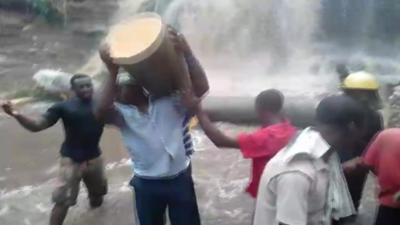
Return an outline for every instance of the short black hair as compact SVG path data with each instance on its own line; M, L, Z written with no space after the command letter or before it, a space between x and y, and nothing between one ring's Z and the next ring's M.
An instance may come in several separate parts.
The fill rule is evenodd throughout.
M70 82L71 88L74 87L75 81L76 80L82 78L90 78L90 76L85 74L75 74L71 77Z
M279 90L273 89L267 89L269 90L262 91L256 98L255 102L256 106L263 110L270 111L268 112L275 113L279 113L282 109L284 100L284 96L283 95Z
M350 97L342 95L337 95L333 96L330 96L323 99L319 104L316 110L316 117L317 121L323 124L332 125L344 128L348 126L349 124L354 123L359 129L363 126L365 114L363 109L361 105Z

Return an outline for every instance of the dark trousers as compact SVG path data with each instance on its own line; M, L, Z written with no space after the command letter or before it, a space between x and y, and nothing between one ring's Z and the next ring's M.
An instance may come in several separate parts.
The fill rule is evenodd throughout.
M363 191L368 174L368 172L366 171L361 171L356 173L350 174L345 174L345 177L348 185L349 191L353 201L353 202L356 209L357 211L359 207L361 202Z
M400 223L400 208L392 208L384 206L381 205L379 208L378 215L376 220L375 225L399 225Z
M200 219L194 187L194 185L191 174L191 168L189 167L185 172L174 178L170 179L159 179L161 180L146 179L138 177L134 177L130 184L134 187L136 198L136 204L137 214L141 225L164 225L164 217L167 207L171 224L172 225L200 225Z

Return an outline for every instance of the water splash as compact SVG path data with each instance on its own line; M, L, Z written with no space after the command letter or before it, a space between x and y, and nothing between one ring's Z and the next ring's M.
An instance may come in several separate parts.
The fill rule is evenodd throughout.
M114 21L118 21L142 11L156 11L168 22L184 33L208 73L212 88L216 87L218 95L232 95L225 86L228 79L228 86L234 83L236 95L255 94L261 90L270 87L276 87L294 93L304 90L321 89L317 92L330 91L339 86L335 71L335 67L338 62L345 62L353 70L365 69L380 76L381 80L399 82L400 67L398 62L400 58L395 43L396 32L389 33L384 30L380 32L381 27L387 27L387 21L377 16L384 8L378 0L250 0L246 1L238 0L141 0L137 1L123 0L118 2L120 8L115 12ZM91 59L79 70L94 75L105 72L96 52ZM302 85L297 85L300 78L311 82L302 82ZM241 84L244 78L252 84Z

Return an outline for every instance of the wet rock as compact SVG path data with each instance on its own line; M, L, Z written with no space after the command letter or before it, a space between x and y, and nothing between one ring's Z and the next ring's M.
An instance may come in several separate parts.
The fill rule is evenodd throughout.
M51 93L67 93L70 89L70 79L72 75L64 72L60 71L46 69L38 71L36 74L34 74L33 78L36 83L37 86Z
M395 87L394 86L392 94L389 98L390 111L390 115L388 123L389 128L390 127L400 127L400 85Z

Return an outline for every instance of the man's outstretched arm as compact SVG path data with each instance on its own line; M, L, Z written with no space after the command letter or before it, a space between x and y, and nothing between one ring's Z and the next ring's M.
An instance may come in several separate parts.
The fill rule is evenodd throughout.
M202 110L201 106L200 105L197 114L198 119L201 126L207 136L217 147L228 148L239 148L239 144L237 140L235 138L227 136L214 125L209 118L207 114L207 113Z
M26 129L32 132L38 132L42 130L46 129L53 125L57 122L58 118L50 119L47 117L43 115L39 117L35 118L25 115L14 109L14 108L11 102L6 102L2 104L2 107L5 113L13 117Z

